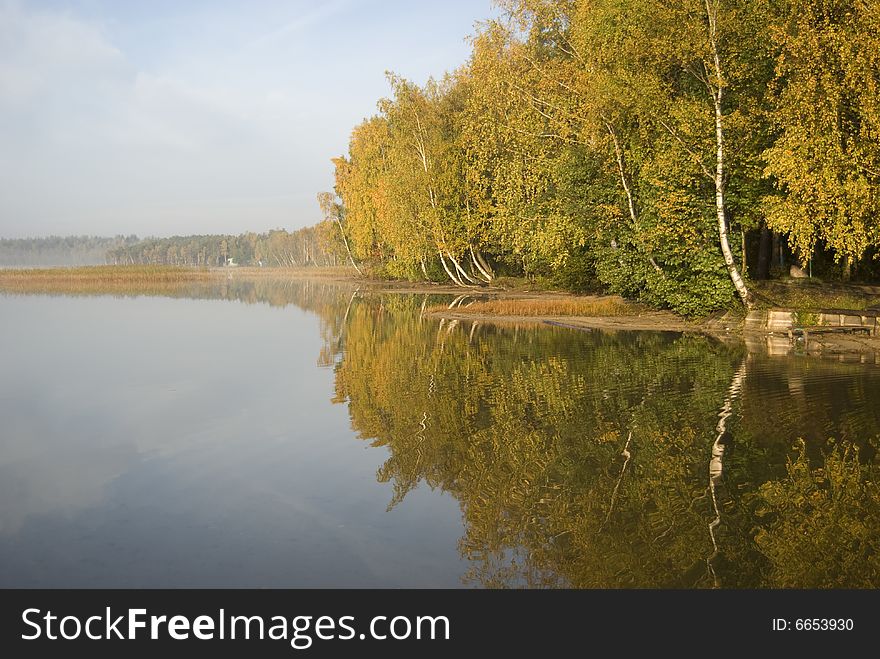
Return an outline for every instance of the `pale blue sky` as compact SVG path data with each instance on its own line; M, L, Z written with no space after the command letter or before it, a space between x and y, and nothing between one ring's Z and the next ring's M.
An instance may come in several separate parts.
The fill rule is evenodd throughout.
M383 73L389 69L419 82L465 63L475 23L496 13L489 0L365 0L289 1L82 0L31 2L0 0L0 238L59 234L117 234L160 235L254 231L305 226L319 219L315 195L332 187L331 157L345 153L352 126L375 112L376 101L389 92Z

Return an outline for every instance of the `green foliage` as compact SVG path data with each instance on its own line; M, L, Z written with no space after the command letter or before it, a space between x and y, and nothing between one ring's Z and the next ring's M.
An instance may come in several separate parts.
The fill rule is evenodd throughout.
M777 93L773 119L779 137L766 153L767 173L775 182L778 192L764 199L769 226L789 234L790 240L804 259L809 258L821 240L833 251L837 259L858 259L880 242L880 86L877 70L880 65L880 21L876 6L857 0L788 0L772 33L780 48L777 64Z
M858 259L880 244L876 185L880 171L877 16L857 0L674 0L504 0L503 18L485 23L474 37L471 57L465 67L421 87L391 74L392 95L379 103L379 114L354 128L348 156L336 159L337 187L355 256L394 276L449 279L465 286L490 282L496 265L509 274L543 278L576 291L596 286L691 316L731 307L738 296L749 305L747 267L734 238L768 226L787 234L798 252L809 254L819 240L839 258Z
M565 260L553 273L552 278L553 284L557 287L577 293L581 293L593 291L599 289L599 282L595 274L595 257L591 251L584 249L577 252L570 253Z
M793 318L795 325L803 327L811 326L815 326L819 324L819 313L802 310L796 310L793 314Z

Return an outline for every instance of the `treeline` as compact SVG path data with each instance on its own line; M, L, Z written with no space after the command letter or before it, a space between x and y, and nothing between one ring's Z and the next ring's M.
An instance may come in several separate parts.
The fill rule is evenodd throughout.
M689 314L753 302L750 280L770 277L771 267L794 263L828 277L875 277L880 233L877 213L880 202L880 11L863 0L501 0L503 18L481 25L467 65L421 87L390 73L392 96L379 102L379 113L353 129L348 156L335 159L338 214L354 259L394 276L450 280L462 286L481 285L504 273L547 277L573 289L596 287Z
M143 239L133 244L124 244L106 252L107 262L113 264L147 264L193 266L213 266L236 265L291 267L322 266L332 266L341 264L341 240L338 228L332 223L325 221L317 225L290 232L280 229L262 233L251 232L238 235L201 235Z
M139 239L135 236L102 237L82 235L83 236L54 236L39 238L9 239L0 239L0 266L20 267L97 265L104 264L107 251L136 243Z

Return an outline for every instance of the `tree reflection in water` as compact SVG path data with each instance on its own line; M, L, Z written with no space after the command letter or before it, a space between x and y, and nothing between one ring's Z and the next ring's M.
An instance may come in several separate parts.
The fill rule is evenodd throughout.
M472 566L464 580L483 586L580 587L877 587L880 583L880 472L876 459L880 426L880 370L876 366L746 353L743 344L727 344L702 336L641 332L581 332L539 325L505 327L466 321L445 322L423 316L427 306L451 299L447 296L383 294L323 281L230 278L223 282L195 283L174 296L237 300L248 304L295 305L319 316L324 344L317 363L336 369L336 402L347 403L353 427L360 437L389 451L376 477L393 485L390 510L420 483L448 492L460 502L465 527L459 550ZM156 294L132 289L122 295Z
M501 327L422 319L423 297L365 295L348 305L336 374L336 402L347 402L354 429L374 446L384 446L390 454L376 476L394 486L390 509L421 483L451 493L460 503L465 527L459 550L472 564L466 582L487 586L572 587L679 587L876 586L878 582L878 500L874 442L878 429L877 411L869 404L855 405L839 388L858 389L861 402L879 399L880 375L871 368L745 355L742 345L727 345L707 337L662 333L587 333L548 327ZM811 383L810 402L793 400L787 380L807 377ZM792 413L806 403L809 414Z

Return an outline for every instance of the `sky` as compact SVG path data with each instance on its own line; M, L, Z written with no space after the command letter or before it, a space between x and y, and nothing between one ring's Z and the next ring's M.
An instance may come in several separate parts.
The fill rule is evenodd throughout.
M419 83L466 63L476 24L497 13L489 0L152 0L148 2L109 0L29 1L0 0L0 238L77 234L158 236L295 229L320 220L316 193L333 188L331 158L346 153L351 128L376 112L376 100L390 93L384 74L388 69Z

